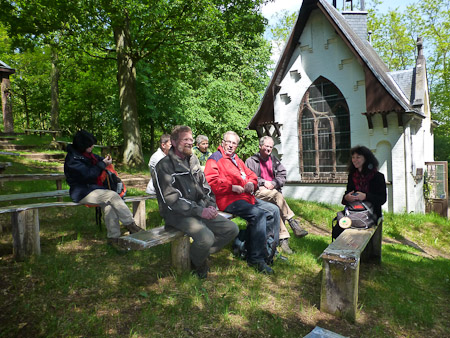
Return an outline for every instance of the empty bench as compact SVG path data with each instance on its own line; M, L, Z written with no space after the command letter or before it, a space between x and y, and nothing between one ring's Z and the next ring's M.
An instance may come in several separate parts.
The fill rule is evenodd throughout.
M170 226L162 226L160 227L120 237L119 241L122 246L126 247L130 250L145 250L162 244L171 243L171 262L176 271L179 272L189 271L191 266L189 253L190 247L190 238L185 233ZM229 219L233 218L233 215L219 211L220 215Z
M323 265L320 306L320 310L334 315L340 317L344 317L352 321L356 320L356 314L358 298L359 270L361 261L371 261L377 263L381 261L382 222L378 226L367 229L347 229L334 241L327 247L321 255Z

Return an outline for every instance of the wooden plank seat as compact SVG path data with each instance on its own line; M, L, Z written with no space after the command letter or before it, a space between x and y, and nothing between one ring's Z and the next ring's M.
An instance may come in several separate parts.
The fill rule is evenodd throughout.
M0 195L0 202L11 201L23 200L26 199L43 198L64 197L69 196L69 190L58 190L54 191L35 192L27 193L14 194L4 195Z
M110 145L112 146L104 145L94 145L95 148L99 148L101 151L101 155L105 157L108 153L112 153L113 155L118 156L120 152L121 146L119 145ZM56 143L58 143L60 149L66 151L67 147L67 146L72 143L67 141L62 141L56 140Z
M379 225L368 229L347 229L334 241L327 247L321 255L323 268L322 275L320 310L334 315L340 317L344 317L352 321L356 321L356 316L358 297L359 271L361 261L381 262L381 251L382 225L381 221Z
M25 134L39 134L39 136L41 136L45 134L50 134L52 137L53 141L56 141L56 137L61 135L63 131L59 130L47 130L29 129L24 129Z
M167 225L155 228L149 230L120 237L119 241L122 246L126 247L130 250L145 250L162 244L171 243L171 263L177 272L190 271L190 258L189 254L190 244L190 239L186 234L169 225ZM233 215L219 211L219 214L229 219L233 218Z

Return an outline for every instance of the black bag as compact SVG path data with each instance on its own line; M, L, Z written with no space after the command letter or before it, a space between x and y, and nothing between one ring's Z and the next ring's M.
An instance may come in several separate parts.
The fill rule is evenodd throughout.
M123 198L124 198L127 192L126 186L123 184L122 180L118 177L118 173L117 173L112 165L110 165L106 167L106 168L102 173L100 177L104 187L110 190L112 190L116 192Z
M233 242L232 246L234 255L244 260L248 259L247 258L247 250L246 246L247 240L247 232L245 229L239 231L238 235ZM274 257L277 252L276 247L277 249L277 244L273 235L274 234L268 234L266 240L266 244L267 256L265 260L267 264L272 264Z
M366 229L376 225L377 218L374 213L374 209L372 203L365 201L356 201L352 202L345 206L344 210L337 213L337 222L340 227L344 229L351 227L354 228L361 228Z

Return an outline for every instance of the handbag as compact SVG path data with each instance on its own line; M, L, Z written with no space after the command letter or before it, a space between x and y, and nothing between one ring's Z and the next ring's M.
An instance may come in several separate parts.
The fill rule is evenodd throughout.
M372 203L367 201L354 201L345 206L344 210L337 213L336 219L339 226L343 229L351 228L366 229L376 225L377 217L374 213L374 209Z

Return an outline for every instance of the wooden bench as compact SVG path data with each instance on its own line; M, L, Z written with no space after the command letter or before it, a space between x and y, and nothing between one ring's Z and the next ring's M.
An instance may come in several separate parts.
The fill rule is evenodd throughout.
M61 135L62 131L60 130L46 130L28 129L24 129L25 134L29 135L30 134L39 134L39 136L41 136L45 134L50 134L52 137L53 141L56 141L56 137Z
M10 201L21 200L21 199L58 197L58 200L61 201L63 196L68 196L68 190L62 190L62 184L65 179L65 175L62 173L50 173L46 174L0 174L0 186L2 186L4 182L19 181L27 181L54 180L56 184L56 191L50 192L27 193L21 194L16 194L4 195L0 196L0 201Z
M344 317L355 322L357 308L358 296L359 270L361 261L369 261L377 263L381 262L382 222L378 226L367 229L347 229L334 241L327 247L321 255L323 266L321 291L320 310L334 315L340 317Z
M94 147L98 148L101 150L101 154L104 158L107 154L111 154L114 156L119 156L121 146L117 145L110 146L100 145L94 145ZM67 145L71 144L71 142L57 140L56 143L58 143L60 149L66 151Z
M189 253L190 245L190 238L185 233L170 226L161 226L161 227L150 229L150 230L120 237L119 240L121 245L126 247L130 250L145 250L162 244L171 243L171 262L176 271L179 272L189 271L191 266ZM233 215L219 211L219 214L229 219L233 218Z
M84 204L77 203L69 201L64 202L63 197L69 196L69 190L62 190L62 183L65 178L64 173L49 173L47 174L16 174L0 175L0 183L13 181L23 181L52 180L56 181L56 190L14 194L0 195L0 202L5 202L18 201L30 199L56 198L58 202L42 202L0 207L0 214L11 213L11 223L13 238L13 253L15 259L21 260L28 256L35 254L40 255L39 216L39 209L43 208L56 207L83 206ZM125 197L125 202L132 203L134 217L137 224L145 229L146 227L146 221L145 200L155 198L154 194L145 196L129 197Z
M82 204L68 201L66 202L51 202L33 203L29 204L0 207L0 214L7 213L11 213L11 219L13 242L13 255L16 260L22 260L31 255L39 255L41 251L40 248L40 238L39 231L40 227L39 220L39 209L53 207L86 206ZM153 195L147 195L145 196L135 196L125 197L124 200L127 203L132 203L133 213L135 223L146 230L146 216L145 201L156 197Z

